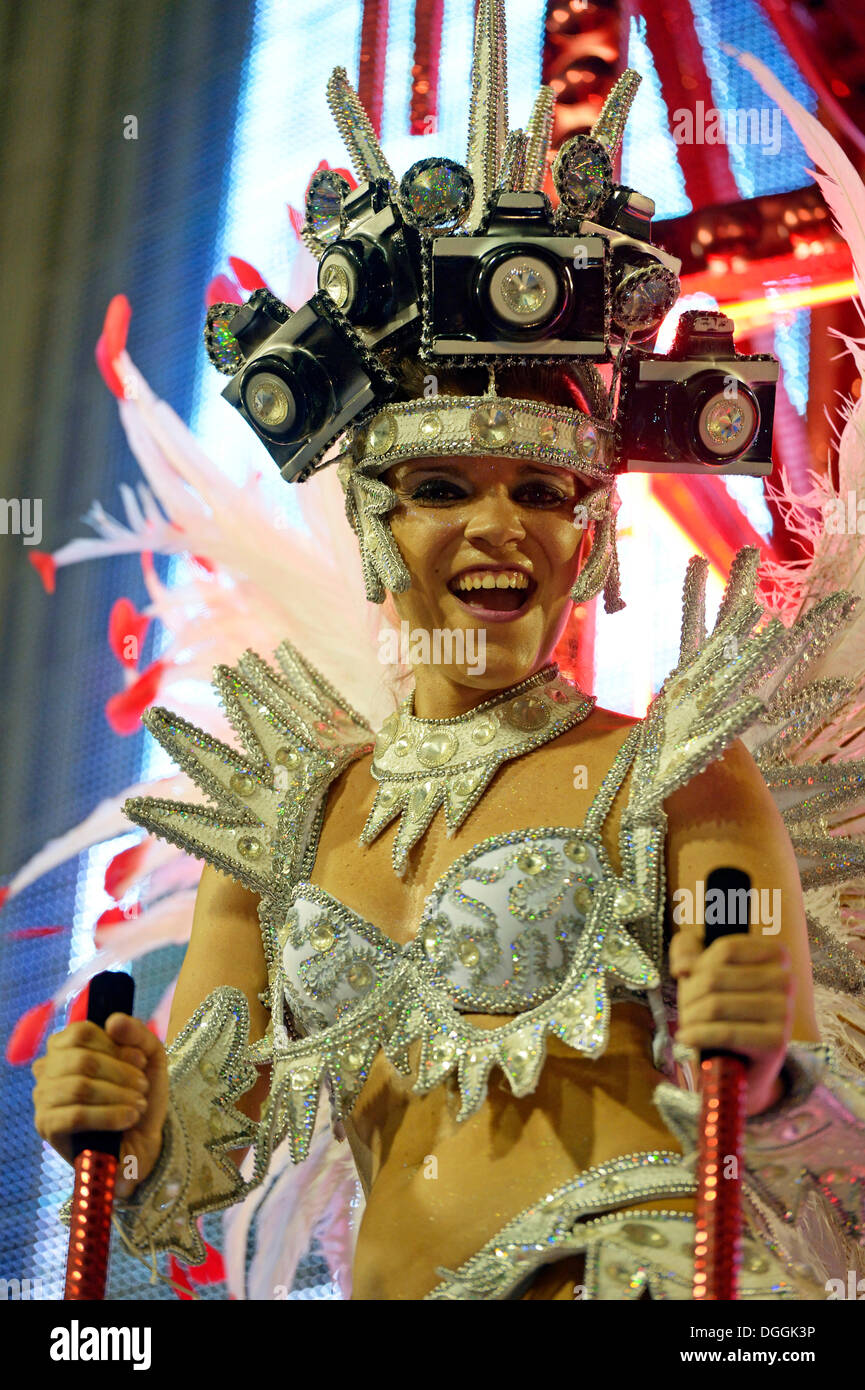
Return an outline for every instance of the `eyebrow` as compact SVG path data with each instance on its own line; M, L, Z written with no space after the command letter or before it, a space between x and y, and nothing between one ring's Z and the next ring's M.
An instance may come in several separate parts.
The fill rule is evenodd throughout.
M396 466L406 470L407 475L417 472L427 471L446 472L461 476L464 471L463 467L460 463L444 460L431 459L427 462L415 461L409 461ZM558 468L529 460L519 460L518 465L518 472L522 474L531 473L542 473L552 476L557 476L562 473L571 474L571 470Z

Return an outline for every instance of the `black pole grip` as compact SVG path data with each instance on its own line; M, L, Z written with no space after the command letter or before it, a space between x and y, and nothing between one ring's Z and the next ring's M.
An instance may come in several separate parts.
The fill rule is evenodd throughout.
M743 870L725 866L713 870L708 876L706 882L706 902L713 890L721 892L720 906L713 905L713 923L704 922L704 949L719 938L738 933L748 934L750 921L750 904L749 891L751 887L751 877ZM730 1057L741 1055L726 1049L703 1049L700 1054L701 1058Z
M116 1011L132 1015L134 1002L134 981L130 975L116 971L104 971L92 977L89 987L87 1018L103 1028L108 1018ZM82 1152L88 1149L112 1155L115 1159L119 1159L122 1133L118 1131L80 1131L71 1137L73 1160Z

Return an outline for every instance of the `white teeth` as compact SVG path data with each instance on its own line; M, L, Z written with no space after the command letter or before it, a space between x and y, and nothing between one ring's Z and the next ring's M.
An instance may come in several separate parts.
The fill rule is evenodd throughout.
M499 589L512 588L523 590L528 588L529 584L528 576L520 572L504 571L479 573L475 572L460 577L456 583L456 588L463 591L499 588Z

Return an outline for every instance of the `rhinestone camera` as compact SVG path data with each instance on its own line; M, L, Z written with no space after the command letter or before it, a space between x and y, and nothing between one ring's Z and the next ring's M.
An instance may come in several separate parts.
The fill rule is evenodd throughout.
M623 471L699 473L727 470L760 477L771 473L771 445L778 361L770 355L739 355L733 344L733 321L722 313L691 311L681 314L673 347L668 356L635 349L625 355L617 415Z

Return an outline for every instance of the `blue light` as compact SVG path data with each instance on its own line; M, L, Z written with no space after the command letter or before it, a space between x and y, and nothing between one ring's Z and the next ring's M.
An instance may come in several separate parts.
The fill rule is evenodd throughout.
M687 195L676 146L670 131L669 117L651 52L645 40L645 19L631 19L627 64L641 75L642 81L632 106L623 142L621 176L624 184L637 189L654 200L658 218L679 217L692 210L692 204Z

